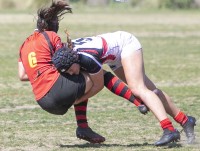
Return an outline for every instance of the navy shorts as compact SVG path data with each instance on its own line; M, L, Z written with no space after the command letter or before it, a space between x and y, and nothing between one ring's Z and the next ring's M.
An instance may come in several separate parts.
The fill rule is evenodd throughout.
M59 77L55 83L46 95L36 102L41 106L41 108L50 113L58 115L62 115L66 113L68 110L73 104L77 98L79 98L84 95L86 85L84 76L81 74L77 75L73 75L65 74L61 73Z

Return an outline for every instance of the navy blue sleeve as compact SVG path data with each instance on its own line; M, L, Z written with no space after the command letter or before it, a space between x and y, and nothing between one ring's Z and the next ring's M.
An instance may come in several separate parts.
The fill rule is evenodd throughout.
M89 54L83 55L85 54L79 54L80 60L80 62L81 70L85 71L89 73L94 74L100 71L102 67L101 63L93 56Z

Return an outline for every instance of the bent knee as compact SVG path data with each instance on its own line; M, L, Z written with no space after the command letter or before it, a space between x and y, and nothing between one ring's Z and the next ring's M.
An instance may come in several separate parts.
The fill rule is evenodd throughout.
M157 88L153 90L154 93L159 96L162 92L160 89Z
M146 93L147 88L143 87L132 87L131 90L133 94L137 97L141 98L142 95Z

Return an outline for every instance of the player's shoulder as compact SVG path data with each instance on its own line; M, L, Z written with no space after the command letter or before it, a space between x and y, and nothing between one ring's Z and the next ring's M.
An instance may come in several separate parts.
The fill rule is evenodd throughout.
M57 37L58 35L56 32L52 31L44 31L50 36L56 37L55 36Z
M92 41L98 39L98 37L96 36L89 36L87 37L83 37L72 39L72 42L81 42Z
M92 36L93 37L89 37L79 38L72 40L73 45L77 48L83 49L87 48L91 49L89 48L96 48L102 46L102 39L100 37Z

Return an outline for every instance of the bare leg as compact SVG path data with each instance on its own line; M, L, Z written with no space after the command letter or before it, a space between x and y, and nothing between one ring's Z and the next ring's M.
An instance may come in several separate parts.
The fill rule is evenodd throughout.
M160 99L153 91L149 90L145 84L145 76L146 78L144 67L144 63L143 58L142 49L136 50L134 50L134 43L133 45L129 45L125 47L121 55L121 60L125 75L127 83L129 87L135 96L141 99L146 104L156 117L159 121L161 126L164 131L162 136L159 141L156 142L155 145L158 146L164 145L169 143L173 141L177 141L180 137L180 133L176 130L174 128L170 120L167 116L165 109Z
M166 93L159 89L157 89L153 82L146 76L145 77L145 83L148 89L152 90L153 92L157 94L158 98L159 97L163 104L166 111L170 116L174 118L179 112L181 110L177 108L171 99Z
M125 76L123 67L121 67L117 69L113 72L119 77L119 78L127 84L126 77Z
M121 97L136 105L139 111L143 114L147 114L148 110L148 108L144 105L142 101L135 97L132 92L128 87L126 83L118 77L113 74L110 72L104 71L104 86L113 93L118 96L122 96Z
M132 90L133 94L140 98L150 109L152 111L159 121L161 121L167 118L167 116L164 108L162 103L156 94L154 93L146 87L144 79L145 79L144 65L143 61L143 57L142 50L138 50L136 51L129 49L131 48L126 48L130 50L124 50L125 54L122 53L122 63L125 75L129 88Z
M75 114L77 123L76 136L81 139L85 140L91 143L101 143L105 141L105 138L99 134L95 132L89 127L87 119L87 108L88 100L84 100L86 101L74 105ZM84 77L85 77L86 85L85 93L89 91L91 89L92 83L88 75L89 74L83 73Z
M178 108L175 105L172 101L170 97L164 92L156 88L156 87L151 80L147 77L144 79L146 79L145 82L148 88L156 93L161 100L164 106L166 111L170 116L174 118L174 120L182 126L187 138L187 142L190 144L194 143L195 141L194 126L196 125L196 121L195 117L189 116L188 116L184 113Z

